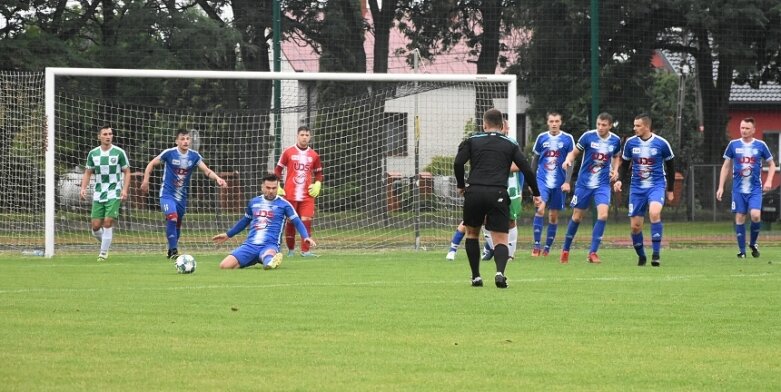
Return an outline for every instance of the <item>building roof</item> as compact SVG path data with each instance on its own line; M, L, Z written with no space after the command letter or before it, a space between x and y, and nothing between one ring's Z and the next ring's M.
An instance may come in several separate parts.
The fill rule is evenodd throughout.
M463 40L446 53L437 54L432 60L422 60L420 65L420 72L436 74L448 73L457 74L475 74L477 70L476 60L477 56ZM295 72L310 72L314 73L319 71L319 56L312 47L300 37L289 37L280 44L283 54ZM410 42L399 29L395 26L390 30L388 60L388 73L414 73L413 67L406 62L410 53L406 45ZM503 48L499 54L508 58L508 63L512 64L517 57L514 49L527 40L530 34L517 30L502 40ZM372 73L374 60L373 54L374 42L374 35L371 31L364 35L364 48L367 58L367 73ZM370 25L372 24L371 13L366 13L365 18ZM502 74L505 68L498 64L496 74Z
M771 82L760 84L758 88L753 88L749 85L740 85L733 82L731 86L731 91L729 101L731 105L743 105L747 104L758 105L765 105L769 104L776 105L781 104L781 84L775 82ZM655 67L665 69L671 72L675 72L679 74L685 69L693 69L694 61L692 56L686 54L657 50L656 53L660 59L653 61ZM718 63L714 63L714 78L716 78Z

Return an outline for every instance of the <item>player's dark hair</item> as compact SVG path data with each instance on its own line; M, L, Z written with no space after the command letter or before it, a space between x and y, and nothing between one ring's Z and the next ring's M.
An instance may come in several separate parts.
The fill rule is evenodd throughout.
M186 129L177 129L176 134L176 138L177 138L181 135L189 135L190 131Z
M743 122L752 123L750 124L755 125L755 119L752 117L747 117L741 120Z
M311 129L309 127L305 126L300 126L297 130L297 134L305 131L311 133Z
M551 116L557 116L561 118L563 117L561 113L556 111L550 111L546 113L546 120Z
M111 129L111 126L109 125L104 125L98 128L98 134L99 134L105 129ZM113 132L113 129L112 130Z
M493 108L488 110L484 113L483 120L485 124L483 125L488 125L496 127L502 127L504 119L501 111L497 109Z
M279 177L275 174L273 173L268 173L262 178L262 182L270 181L274 182L278 182L279 181Z
M604 120L608 122L608 123L612 125L614 121L612 115L606 112L601 112L597 117L598 120Z
M652 128L652 121L650 115L646 113L642 113L637 115L637 116L633 119L642 121L645 124L650 128Z

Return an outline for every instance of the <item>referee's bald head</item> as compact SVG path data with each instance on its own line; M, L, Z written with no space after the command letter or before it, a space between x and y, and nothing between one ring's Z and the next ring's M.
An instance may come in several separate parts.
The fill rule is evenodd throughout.
M483 120L483 125L484 129L494 129L498 130L502 128L503 122L503 117L501 111L497 109L493 108L488 110L484 113Z

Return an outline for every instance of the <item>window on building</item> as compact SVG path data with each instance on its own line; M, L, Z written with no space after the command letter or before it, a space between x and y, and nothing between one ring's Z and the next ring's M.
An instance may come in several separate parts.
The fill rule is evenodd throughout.
M408 124L407 113L386 113L386 116L383 122L382 128L385 139L385 150L386 156L404 157L408 155L408 150L407 146L408 142Z

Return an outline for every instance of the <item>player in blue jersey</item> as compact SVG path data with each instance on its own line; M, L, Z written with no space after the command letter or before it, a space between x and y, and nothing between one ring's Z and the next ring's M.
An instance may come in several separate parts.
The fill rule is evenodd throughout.
M663 227L661 219L661 213L666 199L672 202L674 195L673 191L674 181L674 155L670 145L665 139L652 132L652 120L648 114L640 114L634 118L633 127L635 136L629 138L625 143L622 155L623 160L619 170L619 180L614 183L614 190L619 193L622 189L621 175L631 166L631 182L628 208L630 219L632 244L638 256L638 266L645 266L647 258L644 249L642 232L645 213L647 208L651 224L652 258L652 266L660 267L660 255Z
M573 162L582 151L583 161L580 168L573 197L570 204L573 209L572 217L568 225L567 231L560 258L560 262L564 264L568 263L570 248L584 214L593 201L597 209L597 219L592 230L592 239L587 261L596 264L600 263L600 259L597 253L603 236L608 215L611 198L611 182L617 179L618 167L620 163L620 151L621 139L611 131L613 120L613 116L604 112L599 114L597 118L596 129L585 132L579 139L574 150L567 155L562 167L566 170L573 166Z
M178 241L180 237L182 222L186 211L191 175L196 167L202 171L207 177L213 180L222 188L226 188L228 184L204 163L201 155L194 150L190 150L191 138L188 130L180 129L176 135L176 147L166 149L148 163L145 169L141 187L142 193L148 193L150 175L154 168L164 163L163 176L160 192L160 206L166 220L166 235L168 242L167 258L172 259L178 258Z
M533 148L534 157L532 163L532 167L536 167L536 180L540 190L542 202L538 205L533 221L533 244L532 257L547 256L554 241L557 231L559 211L564 210L565 194L570 191L569 179L572 171L567 172L562 167L565 158L574 148L574 139L570 134L560 130L562 122L561 114L556 112L548 112L547 117L548 131L538 135ZM541 242L544 216L546 207L549 211L549 221L546 241L543 249Z
M773 156L765 142L754 139L755 127L755 120L749 117L742 120L740 124L740 130L741 138L730 141L723 156L724 160L716 193L717 200L722 201L724 186L731 169L733 181L731 210L735 215L735 230L739 251L737 258L746 258L745 225L746 215L750 214L751 221L749 246L753 257L757 259L760 255L757 244L761 223L762 193L771 189L776 167ZM763 186L761 180L761 175L763 162L768 162L768 173Z
M279 250L279 246L283 229L287 220L291 221L301 236L311 247L315 247L316 243L309 235L302 221L295 211L291 203L277 194L280 179L274 174L267 174L262 181L262 196L256 196L249 201L244 215L229 231L213 236L213 241L218 244L223 243L242 231L249 225L249 232L246 240L221 261L220 269L232 269L248 267L261 262L264 269L276 269L282 261L283 255Z

